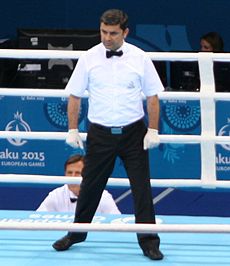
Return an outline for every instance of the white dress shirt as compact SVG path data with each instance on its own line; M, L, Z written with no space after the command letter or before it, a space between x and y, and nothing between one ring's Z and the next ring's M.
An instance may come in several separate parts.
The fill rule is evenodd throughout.
M143 94L146 96L153 96L164 90L164 88L153 64L148 55L142 50L131 44L124 42L122 46L119 50L123 50L123 55L119 57L115 56L106 59L106 50L102 42L90 49L80 57L66 88L67 93L78 97L82 97L87 89L89 97L89 104L88 117L91 122L101 124L105 126L124 126L134 122L140 119L144 116L143 103Z
M73 203L70 199L72 198L77 199L76 195L74 195L72 191L69 190L67 185L65 183L65 185L57 188L50 192L38 208L37 211L59 212L75 212L77 201ZM120 212L114 201L112 196L108 191L104 190L99 204L97 209L97 213L104 214L120 214Z

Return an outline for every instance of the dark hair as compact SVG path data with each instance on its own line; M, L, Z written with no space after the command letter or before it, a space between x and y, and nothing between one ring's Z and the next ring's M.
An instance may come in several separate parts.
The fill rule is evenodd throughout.
M222 37L216 32L210 32L206 34L201 37L201 41L202 39L208 42L212 47L214 52L220 52L224 50L224 43Z
M73 155L69 157L66 161L64 165L64 170L66 171L67 166L70 164L77 163L75 162L82 161L84 164L84 157L81 155L75 154L77 155Z
M104 23L106 25L120 25L120 27L123 31L124 30L128 27L128 15L124 12L121 10L115 9L112 9L105 11L102 15L100 19L100 23Z

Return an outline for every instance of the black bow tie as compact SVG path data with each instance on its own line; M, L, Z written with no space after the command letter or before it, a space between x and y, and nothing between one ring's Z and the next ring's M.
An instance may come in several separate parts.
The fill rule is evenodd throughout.
M118 51L108 50L106 52L106 56L107 58L111 58L113 56L122 56L123 55L123 51L122 50Z
M75 203L77 200L77 198L70 198L71 203Z

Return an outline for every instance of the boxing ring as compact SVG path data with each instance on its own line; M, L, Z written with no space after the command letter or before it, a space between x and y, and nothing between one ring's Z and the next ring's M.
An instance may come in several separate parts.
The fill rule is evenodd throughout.
M66 213L40 213L16 211L0 211L1 232L0 243L0 259L1 265L37 265L53 263L58 266L65 265L92 265L100 265L104 266L111 265L153 265L186 265L202 266L207 265L229 265L230 261L230 244L228 231L229 231L230 218L206 217L170 216L158 216L157 221L161 222L156 226L165 225L170 227L169 230L174 230L174 225L189 226L189 228L192 223L196 230L196 224L199 231L195 233L190 233L168 232L160 233L161 241L161 249L165 256L164 261L151 261L143 255L137 243L136 236L132 231L138 231L133 223L133 216L121 215L95 216L91 227L86 225L88 229L105 229L109 226L117 229L116 233L112 232L108 233L103 231L89 232L87 241L74 246L65 252L56 252L50 245L65 234L65 231L55 230L55 227L64 228L70 228L73 215ZM204 227L211 231L215 226L223 228L224 233L201 233ZM18 227L14 230L10 230L14 224ZM28 230L21 230L27 226ZM130 232L123 232L129 228ZM3 223L5 223L5 228L3 231ZM210 229L206 228L209 223ZM42 227L47 229L42 231ZM53 230L49 230L50 226Z
M92 265L146 265L154 263L143 256L136 240L135 232L158 232L161 237L161 248L165 256L164 260L159 262L153 262L158 265L230 265L230 242L229 238L230 228L230 218L212 217L158 216L156 225L133 224L133 217L125 215L117 216L95 216L93 224L71 224L70 214L50 214L16 211L0 211L0 227L1 231L0 244L0 261L4 265L39 265L43 263L53 263L63 265L72 265L85 263ZM153 60L161 60L198 61L201 85L200 92L164 92L159 95L159 99L177 99L200 100L201 116L201 135L160 135L160 143L175 143L200 144L201 150L201 176L199 180L173 179L151 180L152 186L165 187L190 187L213 188L230 188L230 181L217 180L215 164L215 144L229 144L230 136L216 136L215 129L215 102L219 100L224 101L230 101L229 93L215 93L213 70L213 61L230 61L230 54L194 53L148 53ZM0 57L7 58L34 58L38 59L53 58L57 59L66 58L76 58L81 55L82 51L51 51L5 50L0 51ZM0 174L0 183L54 183L59 184L76 182L76 178L69 178L56 176L6 174ZM75 231L89 231L89 236L85 242L72 247L69 251L58 253L53 250L51 246L54 241L62 236L66 230ZM66 132L30 132L0 131L0 138L16 138L50 140L54 139L65 140ZM32 89L8 89L1 88L0 95L31 96L67 97L64 90ZM128 186L128 181L123 178L109 178L108 186ZM80 133L84 141L87 133Z

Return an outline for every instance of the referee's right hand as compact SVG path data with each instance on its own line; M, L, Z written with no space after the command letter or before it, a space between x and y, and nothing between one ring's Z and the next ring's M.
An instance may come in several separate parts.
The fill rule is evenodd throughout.
M70 129L67 134L66 141L67 144L74 148L79 148L84 149L83 142L80 136L78 129Z

